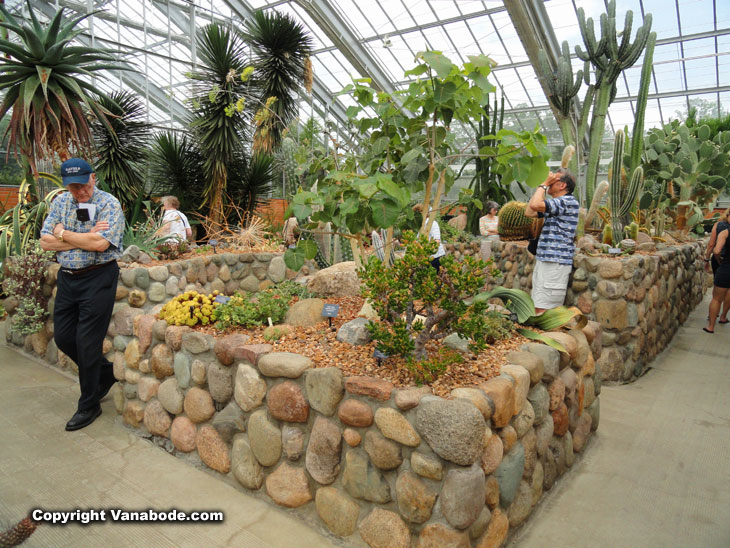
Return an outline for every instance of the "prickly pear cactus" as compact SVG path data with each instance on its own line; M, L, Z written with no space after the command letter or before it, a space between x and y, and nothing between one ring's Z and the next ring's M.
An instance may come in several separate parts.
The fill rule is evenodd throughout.
M498 219L498 234L502 240L524 240L531 238L531 228L533 224L533 219L525 215L527 204L523 202L511 201L506 204L500 209Z

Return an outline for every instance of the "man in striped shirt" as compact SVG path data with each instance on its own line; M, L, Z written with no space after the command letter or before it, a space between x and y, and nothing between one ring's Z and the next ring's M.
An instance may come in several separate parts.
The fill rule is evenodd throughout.
M579 217L579 203L573 195L576 180L569 171L561 168L557 172L551 173L543 184L538 187L530 200L526 209L526 216L544 218L545 222L539 239L533 278L532 297L538 314L563 304L572 267L575 247L574 241Z

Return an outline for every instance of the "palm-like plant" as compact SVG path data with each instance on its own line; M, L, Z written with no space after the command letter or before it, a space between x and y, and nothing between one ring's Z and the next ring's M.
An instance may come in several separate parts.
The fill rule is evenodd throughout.
M257 152L250 160L247 164L240 178L240 184L232 185L230 194L232 201L247 213L249 217L271 192L273 168L273 156Z
M256 100L258 113L256 117L257 128L254 136L254 150L272 154L282 140L282 133L296 115L297 111L297 93L303 82L307 82L307 88L311 90L311 64L309 57L311 51L312 41L301 24L288 15L272 11L257 11L247 23L244 38L251 47L255 71L253 80L258 89Z
M99 104L98 98L106 95L99 89L81 78L102 70L129 70L113 62L115 58L110 52L96 48L68 45L83 31L74 29L79 22L92 14L75 17L69 20L63 18L63 9L59 10L45 28L38 20L28 0L28 8L31 24L15 18L0 3L0 10L4 19L0 25L16 34L21 42L0 38L0 91L6 91L0 109L0 119L12 108L12 115L8 130L10 136L9 149L18 149L28 162L33 174L37 176L36 159L56 155L65 160L73 149L79 154L89 156L93 148L93 138L87 116L89 112L110 129L107 110Z
M169 131L156 134L153 138L150 153L150 179L154 184L154 193L172 194L180 198L180 209L184 211L196 209L200 206L205 179L200 167L204 161L202 156L187 135Z
M144 159L150 134L150 125L144 121L144 105L131 91L113 92L109 97L100 97L100 106L115 115L109 119L110 132L106 125L97 120L92 123L92 129L96 144L97 159L95 163L97 175L108 187L110 192L118 198L128 213L139 194L144 192L145 175Z
M204 205L208 205L214 221L219 222L223 219L223 199L227 188L229 167L245 158L244 140L248 114L244 108L247 76L243 42L239 36L218 24L210 24L201 29L198 36L198 51L201 67L191 75L194 82L193 115L191 126L198 148L203 157L203 171L205 175L205 185L203 193Z

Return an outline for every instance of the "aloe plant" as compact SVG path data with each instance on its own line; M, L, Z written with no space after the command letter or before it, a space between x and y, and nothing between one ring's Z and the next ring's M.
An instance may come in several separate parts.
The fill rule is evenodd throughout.
M78 24L92 13L68 19L63 18L64 8L60 9L46 26L41 24L28 0L28 12L31 23L17 19L0 3L0 11L4 20L0 22L0 26L15 34L19 40L0 39L0 91L6 92L0 108L0 120L12 109L12 115L8 130L10 135L9 150L18 150L27 161L33 174L37 175L36 163L39 158L49 158L56 154L62 159L68 158L70 149L87 158L92 154L94 143L88 117L91 113L113 134L108 118L109 111L100 104L99 99L107 96L85 78L101 70L131 70L115 62L117 58L108 50L82 46L72 46L71 43L84 29L74 30ZM34 184L30 193L35 194Z
M54 183L56 187L41 200L37 202L26 200L32 182L27 179L23 180L19 187L19 203L13 208L3 213L0 217L0 278L3 271L2 264L8 256L23 255L31 243L37 236L45 219L53 199L64 189L60 178L50 173L40 172L39 176Z

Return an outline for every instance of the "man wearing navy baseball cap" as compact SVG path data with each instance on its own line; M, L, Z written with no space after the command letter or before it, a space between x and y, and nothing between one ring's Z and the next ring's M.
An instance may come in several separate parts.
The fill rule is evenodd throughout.
M112 365L103 355L103 342L109 326L116 294L119 269L116 261L122 254L122 238L124 230L124 216L119 202L113 195L96 188L96 176L92 167L82 158L71 158L61 164L62 181L68 192L60 195L53 201L41 232L41 248L55 252L57 260L61 266L57 280L57 292L54 310L54 339L58 348L72 359L78 366L81 393L76 412L65 426L67 431L77 430L91 424L101 413L100 401L108 392L115 382Z

